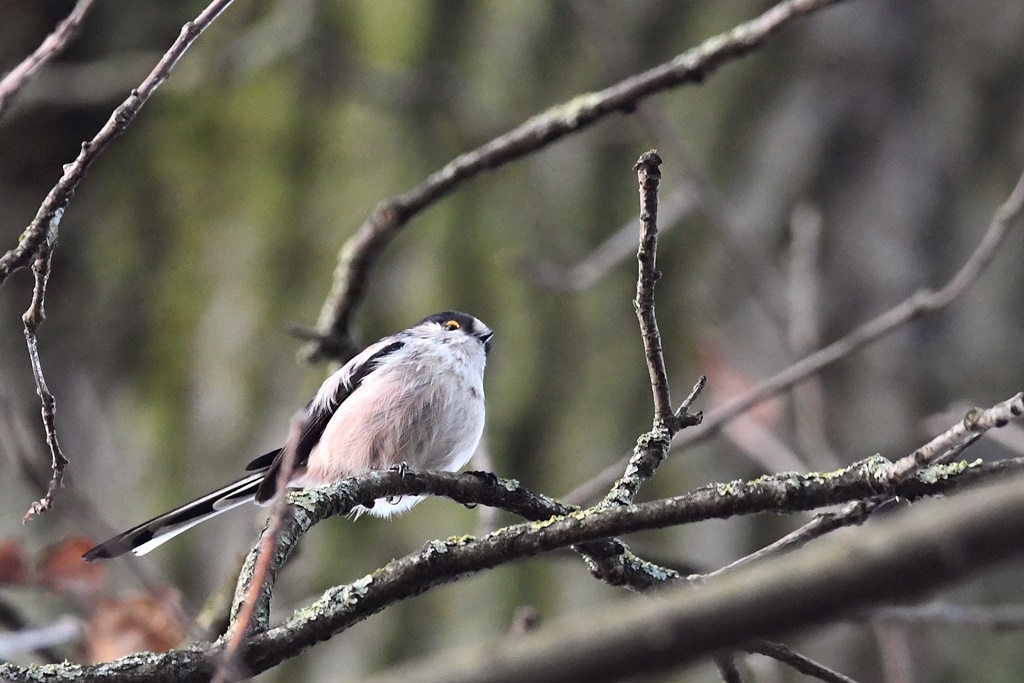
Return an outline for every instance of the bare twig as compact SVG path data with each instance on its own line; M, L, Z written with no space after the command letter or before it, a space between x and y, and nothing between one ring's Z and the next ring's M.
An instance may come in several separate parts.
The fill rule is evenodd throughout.
M1009 419L1024 415L1024 392L985 410L974 408L964 419L923 446L889 466L889 472L880 475L889 494L869 497L850 502L838 511L818 514L813 520L780 539L719 569L694 579L706 580L735 570L750 563L763 560L771 556L790 551L839 528L861 524L876 511L894 500L894 487L928 464L957 457L991 428L1007 426Z
M979 436L992 428L1005 426L1012 418L1024 415L1024 391L986 410L976 408L969 410L962 420L912 453L893 463L889 477L894 484L905 479L918 469L944 456L947 452L969 444Z
M242 594L245 599L232 605L226 645L221 662L213 679L213 683L226 683L247 677L238 655L245 637L255 630L265 627L267 614L263 614L259 620L255 619L257 609L265 609L269 614L269 606L260 601L260 594L264 586L284 526L289 513L289 507L286 494L295 464L295 448L299 441L303 425L303 416L299 414L293 418L283 455L281 466L277 473L276 491L280 492L274 504L264 531L259 540L251 574L251 581Z
M706 383L705 376L700 378L678 411L673 412L660 333L658 329L654 303L654 288L660 274L656 269L658 193L661 158L652 150L642 154L633 169L637 172L640 189L640 219L641 227L638 253L638 278L634 303L639 324L653 394L654 416L652 429L640 437L622 477L617 480L603 501L604 505L623 505L631 503L642 484L650 479L668 454L674 434L680 429L699 424L702 418L701 413L689 414L688 410Z
M637 103L655 94L683 84L700 82L722 65L755 50L794 19L834 4L841 0L784 0L760 16L679 55L670 61L622 81L600 92L582 95L532 118L517 128L454 160L408 192L383 201L359 230L341 249L332 287L321 311L317 325L319 337L304 347L303 356L309 362L330 359L343 360L359 351L350 331L354 314L363 296L370 270L384 249L412 217L451 193L465 181L543 148L567 135L580 131L614 112L631 112Z
M37 393L41 402L41 413L47 444L51 454L52 468L52 475L43 498L33 503L23 518L23 523L27 522L32 516L52 508L54 497L63 486L63 474L68 461L62 453L57 436L55 423L56 401L46 384L39 355L36 330L45 318L45 291L50 272L50 268L56 230L55 225L49 234L46 245L41 249L33 263L34 286L30 307L23 316L24 332ZM59 213L55 220L59 222Z
M774 542L721 568L699 577L687 577L693 579L706 580L729 573L749 564L796 549L819 537L843 527L861 524L874 512L892 499L885 497L876 497L849 502L838 512L819 513L813 520Z
M759 640L744 645L742 649L747 652L763 655L784 663L801 673L828 683L856 683L854 679L833 670L779 643L763 640Z
M1024 174L1022 174L1007 199L997 210L978 246L957 273L938 291L921 290L894 307L862 325L831 344L791 365L747 392L708 412L700 426L679 433L672 444L678 449L710 438L728 421L770 397L849 355L861 347L882 337L914 319L941 310L950 304L972 284L988 265L1024 210ZM607 468L563 497L563 501L572 504L582 504L597 497L615 481L628 460L624 459Z
M172 68L197 37L232 0L215 0L192 22L186 23L176 41L145 80L113 113L108 121L92 140L84 143L76 160L65 167L64 174L42 203L35 218L22 235L18 245L0 258L0 286L14 272L24 267L31 261L35 282L31 305L23 318L29 354L38 393L42 402L42 419L52 459L52 477L43 498L32 504L24 519L52 508L54 496L63 486L63 473L68 462L61 451L57 438L55 424L55 401L44 381L35 331L44 318L45 290L50 271L52 253L57 241L59 225L65 210L77 186L99 153L130 124L141 107L160 84L167 79ZM72 22L74 32L78 23Z
M171 71L183 55L199 36L225 8L231 4L232 0L214 0L193 20L184 25L179 36L150 73L122 104L118 106L98 133L89 141L82 144L81 151L73 162L65 166L63 175L44 200L35 217L23 233L17 246L0 257L0 285L4 284L11 274L27 266L43 247L50 233L56 231L64 210L70 201L79 183L85 176L94 161L110 142L125 130L158 87L169 77Z
M6 111L12 98L16 96L36 71L48 61L62 52L80 31L82 22L95 0L79 0L71 12L64 20L60 22L52 33L48 35L36 50L7 74L0 82L0 117Z
M674 424L670 393L661 340L655 313L654 288L661 274L657 269L658 207L658 194L661 178L660 166L662 162L655 149L642 154L633 169L637 172L640 189L640 243L637 255L639 265L635 304L652 388L656 424L661 423L671 431Z

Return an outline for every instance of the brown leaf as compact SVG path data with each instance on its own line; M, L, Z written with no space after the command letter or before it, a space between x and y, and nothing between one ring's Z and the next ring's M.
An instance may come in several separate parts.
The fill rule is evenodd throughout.
M19 538L12 537L0 543L0 584L26 584L29 580L29 561Z
M37 565L39 583L55 591L69 593L77 597L84 602L89 603L95 600L103 590L106 582L107 570L106 566L100 563L86 563L80 556L95 544L88 537L72 536L43 550Z
M111 660L141 651L162 652L169 650L181 643L187 634L180 621L181 608L178 594L169 587L152 593L131 595L103 600L96 605L87 623L83 657L87 662L96 663Z

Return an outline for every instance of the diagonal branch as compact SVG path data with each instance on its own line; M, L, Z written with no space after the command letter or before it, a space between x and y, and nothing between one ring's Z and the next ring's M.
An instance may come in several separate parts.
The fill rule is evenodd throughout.
M530 119L517 128L454 160L411 190L383 201L353 237L342 247L331 290L321 310L316 331L301 334L313 338L303 351L304 358L310 362L332 359L345 360L360 350L350 334L355 311L362 299L371 269L382 252L412 217L441 200L470 179L539 150L566 136L577 132L616 112L629 113L643 100L657 93L689 83L699 83L724 64L754 51L793 20L837 3L842 0L784 0L758 17L727 32L706 40L701 44L654 68L626 79L602 91L581 95Z
M759 640L744 645L741 649L747 652L758 654L769 657L786 664L799 672L827 683L857 683L853 679L829 668L779 643L763 640Z
M185 24L178 38L149 75L113 113L106 123L91 141L83 143L78 157L64 168L64 174L44 200L32 222L23 233L17 246L0 257L0 287L10 275L31 263L35 281L30 307L23 317L25 335L37 391L42 403L42 419L52 459L52 476L44 498L32 504L23 521L51 508L56 494L63 487L63 474L68 461L62 453L57 439L55 423L55 400L44 381L35 331L44 318L45 291L50 272L52 254L57 241L60 221L77 187L100 152L132 122L135 116L159 85L164 82L179 59L208 25L230 4L232 0L215 0L193 21ZM69 40L81 18L72 21L72 17L88 9L88 3L80 3L65 23L70 32L64 40Z
M33 264L34 285L30 307L23 316L24 332L37 393L41 402L41 414L48 447L51 453L52 466L52 475L43 498L33 503L24 516L23 523L28 521L32 516L52 508L54 498L63 485L63 477L68 461L63 454L57 437L55 420L56 410L56 402L45 381L38 349L37 328L45 318L45 293L50 271L55 235L54 227L45 246L39 253Z
M79 0L71 12L44 40L36 50L0 80L0 117L6 111L11 101L20 91L36 71L52 58L64 51L69 43L77 36L81 29L81 25L95 0Z
M122 104L118 106L98 133L90 141L84 142L76 160L65 166L63 175L44 200L35 217L23 233L17 246L0 257L0 287L4 284L11 274L26 267L44 245L49 234L56 231L63 213L79 184L95 160L111 141L125 131L142 107L161 84L166 81L175 65L198 37L233 0L214 0L193 20L184 25L179 36L150 73Z

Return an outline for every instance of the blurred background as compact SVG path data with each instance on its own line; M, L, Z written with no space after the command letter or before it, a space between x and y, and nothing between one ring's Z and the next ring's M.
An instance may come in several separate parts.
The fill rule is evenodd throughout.
M47 453L20 321L33 284L28 270L13 276L0 294L0 538L35 578L0 587L0 599L36 625L116 604L167 583L192 617L232 578L263 521L256 508L236 510L138 560L114 562L74 590L53 577L54 546L80 534L98 540L233 479L249 459L281 444L293 412L303 406L332 367L302 365L289 325L313 326L330 287L339 249L381 200L413 187L432 171L549 107L651 67L767 9L772 3L746 0L512 1L283 0L260 3L238 0L197 42L127 131L102 154L63 217L39 342L46 379L57 400L59 437L71 465L55 509L22 527L22 514L43 490L24 473L26 461L48 478ZM379 261L357 320L366 343L449 307L469 311L497 330L487 378L486 467L546 494L562 496L624 455L652 421L650 390L633 308L636 232L619 232L637 213L635 158L655 146L665 160L657 310L677 402L702 372L712 380L698 407L708 409L926 287L939 288L967 258L1024 166L1024 5L1014 0L854 1L793 24L756 53L728 64L704 83L654 97L631 116L611 117L528 158L482 176L411 221ZM830 469L877 452L898 458L957 419L933 417L960 403L993 405L1024 386L1020 352L1024 319L1024 238L1013 234L978 282L947 310L913 323L833 366L796 392L764 405L712 441L675 453L641 497L668 496L708 483L788 469ZM37 76L0 121L0 248L11 249L61 171L205 4L98 1L71 48ZM512 564L400 604L257 679L264 681L354 678L436 651L500 638L521 606L533 606L544 620L582 614L600 604L633 597L593 581L579 559L565 557ZM1015 638L987 633L847 624L817 630L789 644L860 680L1019 681L1024 659ZM432 499L398 520L331 520L312 531L277 585L274 616L285 617L330 586L351 581L433 540L507 521ZM630 538L640 553L700 570L718 567L771 541L808 518L730 519ZM67 14L73 3L1 0L0 71L12 69ZM1012 567L974 582L947 598L966 603L1015 602L1021 595ZM97 649L102 626L93 623L93 644L57 650L60 656L115 656L118 649ZM765 660L749 659L758 681L800 680ZM1006 458L1015 444L984 441L968 457ZM710 665L676 673L665 680L718 681Z

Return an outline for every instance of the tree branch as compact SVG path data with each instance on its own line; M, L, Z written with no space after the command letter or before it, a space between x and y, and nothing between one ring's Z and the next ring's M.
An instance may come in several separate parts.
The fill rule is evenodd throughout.
M91 141L84 142L77 158L64 168L64 174L44 200L32 222L23 233L17 246L0 257L0 287L11 274L31 263L35 281L30 307L23 317L27 345L37 391L42 403L42 419L52 462L52 474L45 496L30 506L23 521L52 508L54 498L63 485L64 470L68 463L59 446L55 423L56 402L45 381L39 356L36 330L45 317L45 291L50 272L52 254L57 241L60 221L78 185L100 152L130 124L139 110L160 84L167 79L174 65L205 28L230 4L231 0L215 0L192 22L185 24L179 37L142 84L113 113L108 121ZM89 2L80 2L72 13L37 51L38 61L25 67L11 82L14 93L37 65L61 49L77 30L82 17L89 6ZM0 97L5 92L1 86L9 81L5 79L0 85Z
M857 683L853 679L829 668L779 643L763 640L759 640L744 645L741 649L747 652L766 656L788 665L797 671L806 675L828 683Z
M328 590L321 599L291 616L283 625L246 639L240 651L241 661L252 675L264 671L401 600L490 568L559 548L599 541L624 533L754 513L806 510L869 496L887 485L888 460L875 456L834 473L803 475L788 473L751 481L707 486L683 496L635 505L575 512L552 518L547 515L553 500L525 490L514 480L491 480L472 473L372 472L334 486L289 493L293 512L281 534L268 578L305 531L322 518L344 513L361 502L391 495L442 495L459 502L499 506L542 521L510 526L478 539L469 536L429 542L422 549L352 583ZM209 681L223 650L222 642L159 654L143 653L96 666L60 665L60 671L70 676L89 676L94 683L166 681L170 671L180 683ZM1024 470L1024 458L983 465L934 465L895 486L894 494L913 500ZM0 679L14 682L40 680L50 675L37 668L0 664ZM737 579L742 586L750 574L798 555L793 553L709 583L691 595L708 595L712 588ZM259 598L269 600L271 587L266 582ZM944 536L931 530L931 540L937 544ZM895 534L885 542L906 545ZM902 553L885 561L898 562L907 555ZM705 653L727 647L720 643Z
M661 158L652 150L643 154L634 166L640 187L640 235L638 253L638 276L634 304L639 324L653 394L654 416L652 429L639 438L622 477L617 480L603 501L603 505L625 505L631 503L640 487L651 478L668 454L673 436L680 429L699 424L702 418L701 412L690 416L688 410L706 383L706 377L701 377L677 412L673 412L661 338L655 313L654 287L661 274L656 266L658 226L657 221Z
M22 519L24 524L33 516L52 508L54 497L63 486L63 474L68 461L63 454L57 437L55 420L56 402L45 381L38 349L36 330L45 318L45 293L49 275L56 231L55 222L51 226L45 246L40 250L33 263L34 286L30 307L23 316L24 332L37 393L41 402L41 413L47 444L51 454L52 474L44 497L33 503ZM59 213L55 220L59 222Z
M454 160L409 191L381 202L355 235L341 248L331 290L322 308L315 332L303 334L313 338L301 353L306 361L345 360L359 350L351 334L352 318L363 296L370 271L381 253L411 218L451 193L467 180L541 149L566 136L575 133L616 112L630 113L644 98L687 83L699 83L725 63L752 52L794 19L834 4L842 0L784 0L760 16L729 31L706 40L701 44L654 68L626 79L600 92L581 95L530 119L517 128Z
M0 257L0 287L4 284L11 274L27 266L43 247L51 233L55 236L61 218L79 183L85 176L94 161L110 142L126 129L153 93L169 76L171 71L183 55L198 37L227 6L231 4L232 0L214 0L195 19L184 25L179 36L146 78L112 114L106 123L92 140L83 143L79 154L73 162L65 166L63 175L44 200L35 217L23 233L17 246Z
M34 52L4 76L0 83L0 118L5 113L11 101L20 91L37 70L52 58L64 51L69 43L79 34L83 20L91 8L94 0L79 0L71 12L44 40Z
M831 539L813 549L806 548L715 581L696 591L683 588L663 593L658 601L642 601L544 627L522 638L471 650L457 656L412 663L393 675L375 680L402 683L501 683L528 680L540 683L582 680L599 682L641 676L682 666L726 648L741 646L752 638L775 637L830 620L849 611L920 596L1024 552L1024 479L1020 477L982 491L973 491L939 506L918 506L851 539Z

